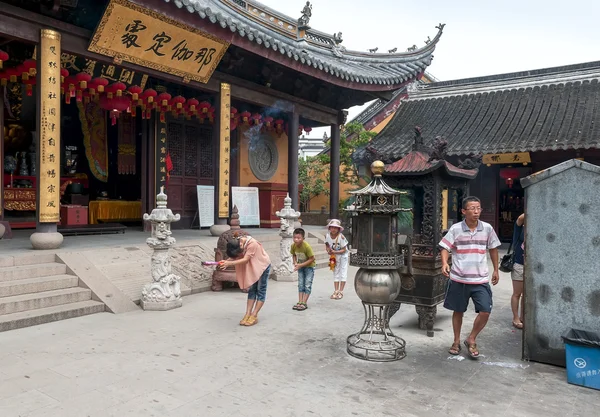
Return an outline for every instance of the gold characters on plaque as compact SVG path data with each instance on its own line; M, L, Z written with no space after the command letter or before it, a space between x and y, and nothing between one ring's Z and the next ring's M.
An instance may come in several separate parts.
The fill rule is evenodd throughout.
M229 191L230 147L230 136L231 138L230 124L231 88L229 84L225 83L221 83L220 106L220 144L219 185L219 206L218 208L219 218L229 218Z
M39 139L40 155L39 180L38 188L39 192L39 222L44 223L58 223L60 219L60 166L61 118L60 85L61 41L60 33L44 28L41 32L39 65L40 75L40 112L39 129L40 135Z

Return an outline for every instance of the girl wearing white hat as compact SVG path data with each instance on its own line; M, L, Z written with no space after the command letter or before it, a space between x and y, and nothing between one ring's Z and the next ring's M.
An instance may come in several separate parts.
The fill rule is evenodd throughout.
M342 233L343 228L339 219L331 219L327 226L329 230L325 240L326 249L330 256L330 268L333 272L334 282L334 292L330 298L339 300L343 298L343 291L346 283L348 266L349 261L348 242Z

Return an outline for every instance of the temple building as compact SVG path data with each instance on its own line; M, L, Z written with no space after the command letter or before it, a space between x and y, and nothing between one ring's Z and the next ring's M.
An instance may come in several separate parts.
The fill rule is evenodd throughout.
M198 217L222 224L229 216L237 187L258 187L261 227L278 227L280 221L274 214L288 191L297 209L299 136L315 127L331 126L331 217L338 217L340 127L345 123L343 110L376 99L392 100L395 92L423 76L445 26L440 24L432 40L401 53L346 50L341 33L329 34L309 27L313 8L308 1L297 17L286 16L257 2L241 0L52 0L46 1L8 0L0 2L0 221L13 228L36 228L51 232L74 225L99 227L126 222L141 222L142 213L151 212L159 189L165 186L171 209L182 216L179 227L198 226ZM197 196L201 187L212 187L212 194ZM198 206L208 200L215 205Z
M416 136L421 136L426 144L442 143L449 160L461 168L479 168L479 174L470 187L470 193L481 198L483 211L481 219L492 224L504 241L511 241L514 221L524 210L524 194L519 179L567 160L576 158L600 165L600 61L582 64L459 80L422 84L410 91L399 107L391 121L369 145L355 153L356 160L365 165L373 160L382 159L391 166L411 151ZM446 195L445 201L453 212L460 209L456 195Z

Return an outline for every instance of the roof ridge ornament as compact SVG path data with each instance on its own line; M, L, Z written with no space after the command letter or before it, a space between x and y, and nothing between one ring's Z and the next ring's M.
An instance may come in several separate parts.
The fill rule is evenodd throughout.
M310 29L309 22L310 24L310 19L312 15L312 5L308 0L305 5L301 12L302 14L300 18L298 19L298 23L299 29Z

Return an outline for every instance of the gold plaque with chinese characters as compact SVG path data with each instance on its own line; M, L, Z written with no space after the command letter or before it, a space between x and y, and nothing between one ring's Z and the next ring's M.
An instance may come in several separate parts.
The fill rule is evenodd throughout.
M219 183L219 205L218 210L219 214L219 218L229 218L229 213L230 175L230 144L231 135L230 126L231 88L229 84L221 83L220 106L220 144Z
M182 77L186 81L193 80L204 83L208 82L230 44L212 35L171 19L164 15L137 5L127 0L111 0L88 48L90 51L113 57L115 62L126 61L159 71Z
M60 169L61 101L60 80L61 38L60 33L52 30L42 29L41 33L39 59L39 74L40 101L39 140L40 158L38 190L39 194L39 205L38 209L39 223L58 223L60 219Z
M527 164L531 162L531 160L529 152L523 152L521 153L507 153L489 154L485 154L482 159L482 162L488 165L495 164L517 164L521 163L523 164Z

